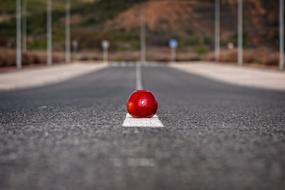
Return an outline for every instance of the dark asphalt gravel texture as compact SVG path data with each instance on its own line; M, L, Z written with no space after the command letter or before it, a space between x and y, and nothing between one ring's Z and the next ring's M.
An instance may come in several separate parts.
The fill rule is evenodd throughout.
M61 83L32 89L7 92L0 92L0 190L7 190L86 190L172 190L176 189L207 190L269 190L285 189L285 92L272 91L239 87L218 82L163 66L152 67L147 65L142 68L143 82L145 89L151 90L157 95L160 106L158 116L166 127L161 129L145 128L121 128L126 113L125 106L128 96L135 88L135 66L130 67L111 67Z

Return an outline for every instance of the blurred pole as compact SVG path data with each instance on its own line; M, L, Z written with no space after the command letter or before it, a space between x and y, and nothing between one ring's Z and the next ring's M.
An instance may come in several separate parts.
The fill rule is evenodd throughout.
M108 64L108 48L103 48L103 62L106 64Z
M176 61L176 48L171 48L171 63L175 63Z
M141 22L140 33L141 52L141 63L145 63L146 61L146 44L145 40L146 36L145 31L146 33L145 28L145 19L143 10L142 9L140 21Z
M238 0L238 65L243 65L243 0Z
M52 65L52 0L48 0L47 5L47 47L48 45L47 50L47 63L48 65Z
M279 9L280 7L279 14L279 43L280 47L278 48L280 48L279 53L280 57L279 55L279 67L282 71L284 68L284 0L280 0Z
M77 40L73 40L72 43L72 53L73 51L72 55L73 59L77 60L78 46L79 45Z
M16 61L17 69L21 69L22 67L22 51L21 47L22 49L21 29L22 31L21 26L21 0L17 0L16 9L16 18L17 22L16 27L16 38L17 44L16 57Z
M71 61L71 41L70 37L71 39L70 30L70 0L66 0L66 15L65 30L66 34L65 35L65 61L66 63L70 63Z
M215 58L216 62L219 62L220 56L220 0L215 0Z
M23 46L22 44L23 48L23 52L26 52L27 50L27 0L23 0L23 17L22 15L23 21Z
M108 64L108 49L110 45L109 41L107 40L103 40L101 43L102 48L103 52L103 63Z

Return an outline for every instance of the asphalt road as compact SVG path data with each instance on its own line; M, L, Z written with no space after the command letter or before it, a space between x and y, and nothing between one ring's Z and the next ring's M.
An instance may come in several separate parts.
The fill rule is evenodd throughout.
M254 89L229 85L186 73L163 66L154 67L144 66L142 70L143 83L145 88L153 91L157 95L160 106L158 116L166 127L157 129L151 128L121 128L126 113L125 106L128 95L136 88L135 67L111 67L58 84L26 90L7 92L0 92L0 190L60 189L67 190L89 189L108 190L143 190L205 189L232 190L248 189L252 190L285 189L285 92Z

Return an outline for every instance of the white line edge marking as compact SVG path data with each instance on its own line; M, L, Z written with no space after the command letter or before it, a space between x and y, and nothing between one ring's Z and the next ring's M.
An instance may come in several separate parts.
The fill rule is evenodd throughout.
M134 118L129 114L127 113L124 121L122 127L137 127L154 128L160 128L165 127L159 119L157 115L156 115L151 118Z

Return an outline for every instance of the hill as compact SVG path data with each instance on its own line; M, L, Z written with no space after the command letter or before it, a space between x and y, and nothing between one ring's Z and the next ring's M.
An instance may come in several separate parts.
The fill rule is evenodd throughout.
M143 12L145 19L145 23L150 33L153 33L154 37L151 41L159 41L158 38L164 41L168 39L172 36L179 38L189 45L194 43L198 43L199 40L209 45L213 43L214 33L214 5L212 1L207 1L175 0L151 0L137 5L123 12L114 19L107 22L104 27L107 31L116 29L119 30L132 30L140 26L139 18L141 13ZM249 47L267 46L272 47L277 47L278 25L278 4L273 1L269 1L247 0L244 5L244 25L245 45ZM236 44L237 28L237 6L236 1L231 0L227 1L222 1L221 10L221 37L224 45L230 41Z
M214 31L214 6L213 1L209 0L104 0L72 0L72 39L79 41L81 49L91 49L95 48L100 49L100 43L102 39L108 39L111 41L113 50L135 50L139 48L139 37L140 15L143 9L147 30L147 45L157 47L166 46L169 38L176 37L180 42L179 48L185 49L190 48L194 48L209 50L213 49ZM246 0L244 4L244 26L245 45L249 48L254 48L263 46L276 49L278 46L278 1L256 0ZM40 49L46 47L45 39L46 35L46 0L27 0L29 47L31 49ZM15 47L15 1L5 0L1 0L0 5L0 9L2 20L0 18L0 46L5 47ZM229 42L236 44L237 28L237 9L236 0L222 0L221 10L222 46L226 47ZM64 1L53 1L54 38L55 48L61 50L64 46Z

